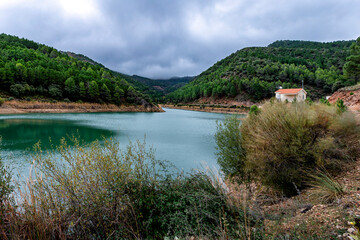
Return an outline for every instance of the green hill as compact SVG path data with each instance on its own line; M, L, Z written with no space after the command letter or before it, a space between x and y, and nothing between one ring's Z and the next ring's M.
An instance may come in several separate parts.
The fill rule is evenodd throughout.
M121 73L108 69L101 64L83 55L70 52L63 52L68 55L82 61L88 62L94 65L98 65L106 69L111 72L115 76L117 76L127 81L131 85L138 91L144 94L145 99L155 102L159 103L160 102L164 102L165 95L174 91L183 86L187 83L194 79L194 77L175 77L168 79L152 79L136 75L131 76L126 74Z
M126 79L106 68L102 65L83 55L69 52L61 52L51 47L21 38L4 34L0 34L0 91L5 95L23 99L30 97L63 100L93 102L123 104L148 105L152 105L149 97L136 90Z
M251 47L240 50L221 60L205 71L188 84L172 93L167 96L167 100L174 103L183 102L191 102L203 97L224 98L233 98L256 101L272 97L277 89L281 86L285 88L300 87L303 80L310 97L315 99L327 94L331 93L342 87L355 84L355 82L344 77L343 72L343 67L350 52L350 47L354 41L340 41L325 43L305 41L277 41L266 47Z
M193 77L175 77L168 79L151 79L140 76L134 75L130 77L138 82L143 84L149 87L149 91L145 91L151 96L154 96L156 101L163 101L165 95L170 93L182 87L195 78Z

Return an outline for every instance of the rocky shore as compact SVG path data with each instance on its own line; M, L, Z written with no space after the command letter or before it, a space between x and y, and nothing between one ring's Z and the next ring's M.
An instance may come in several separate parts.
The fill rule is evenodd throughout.
M112 104L86 103L74 103L58 102L54 103L50 102L32 101L23 101L14 100L10 101L7 101L0 106L0 114L13 114L36 113L78 113L101 112L164 112L160 106L154 106L132 105L123 105L119 106Z
M234 108L222 106L211 106L191 105L178 105L162 104L161 107L164 108L178 109L194 111L209 112L219 113L234 114L246 114L248 113L248 109L246 108Z

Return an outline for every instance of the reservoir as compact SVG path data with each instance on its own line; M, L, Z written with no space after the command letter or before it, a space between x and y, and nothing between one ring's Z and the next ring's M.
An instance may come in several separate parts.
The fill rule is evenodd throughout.
M33 145L39 141L43 149L49 149L58 145L62 137L66 138L73 135L88 143L98 139L108 138L112 137L123 149L131 141L142 140L146 139L147 146L155 149L156 159L169 161L175 165L178 169L186 172L192 169L202 169L206 166L217 169L215 142L214 135L216 131L216 122L224 119L226 114L211 113L169 109L165 109L165 113L108 113L44 114L0 115L0 136L2 136L0 155L6 164L10 164L15 173L27 175L33 152Z

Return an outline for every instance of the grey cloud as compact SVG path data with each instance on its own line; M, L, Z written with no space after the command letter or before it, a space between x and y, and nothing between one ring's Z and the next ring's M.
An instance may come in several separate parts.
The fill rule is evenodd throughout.
M357 38L360 34L360 2L353 0L336 1L332 0L321 1L251 0L211 0L207 1L197 0L122 0L94 1L98 13L84 17L66 14L52 1L30 0L25 5L26 0L15 0L9 6L0 3L0 31L31 39L64 50L68 50L86 55L112 69L129 74L135 74L158 78L198 74L222 58L239 49L249 46L264 46L278 39L292 39L326 41Z

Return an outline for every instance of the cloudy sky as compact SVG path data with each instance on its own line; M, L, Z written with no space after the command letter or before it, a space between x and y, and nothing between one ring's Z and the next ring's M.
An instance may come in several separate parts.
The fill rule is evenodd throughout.
M301 40L329 41L354 39L360 36L360 0L354 0L0 0L0 32L30 39L59 49L84 54L112 69L128 74L136 74L153 78L165 78L175 76L197 75L221 59L241 48L252 46L265 46L276 40L292 39Z

